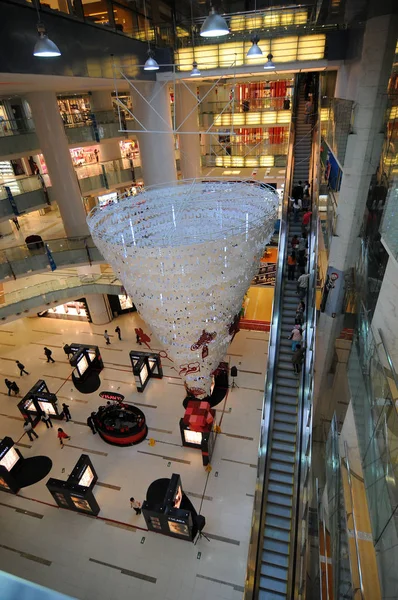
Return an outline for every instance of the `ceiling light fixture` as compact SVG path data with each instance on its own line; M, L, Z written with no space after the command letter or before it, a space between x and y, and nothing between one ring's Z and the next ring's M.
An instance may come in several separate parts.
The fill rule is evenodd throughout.
M200 76L201 74L200 70L198 69L198 65L196 61L193 61L192 67L193 65L193 67L190 73L190 76Z
M263 56L263 53L260 47L258 46L259 38L256 34L252 39L252 45L250 49L248 50L247 54L247 58L251 58L256 57Z
M202 74L198 68L198 65L195 59L195 45L194 34L194 30L193 7L193 0L191 0L191 30L192 40L193 58L192 69L190 73L190 77L199 76Z
M200 32L200 36L205 37L214 37L223 36L229 34L229 29L227 24L224 18L215 11L214 7L211 7L210 13L204 22L201 28Z
M264 66L264 69L269 70L273 70L275 69L275 65L273 61L272 62L273 56L270 52L267 56L268 61L267 62Z
M47 37L46 30L43 24L39 22L37 26L39 37L34 47L33 55L37 57L49 58L50 57L56 57L61 55L60 51L56 44L51 40Z
M146 1L144 0L144 7L145 27L145 31L148 43L148 52L147 50L148 57L144 65L143 70L146 71L152 71L159 70L159 65L154 57L154 53L151 49L149 40L148 25L147 15L146 8Z

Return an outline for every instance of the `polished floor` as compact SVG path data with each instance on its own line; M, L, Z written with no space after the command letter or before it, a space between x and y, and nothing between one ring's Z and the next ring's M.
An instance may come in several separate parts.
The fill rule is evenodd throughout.
M267 355L268 333L241 330L231 345L226 359L239 370L238 388L230 390L225 401L217 407L217 422L222 428L216 442L210 474L203 469L200 452L181 447L178 421L183 414L182 401L184 396L182 383L168 358L163 359L165 377L161 380L152 380L143 394L137 394L129 361L128 351L136 348L134 328L139 323L150 336L152 349L161 349L159 344L137 314L121 316L106 327L112 334L117 324L121 327L123 340L119 342L113 333L109 347L102 336L105 327L85 323L41 318L21 319L0 327L0 376L16 380L23 395L40 377L45 379L51 391L57 393L59 402L68 402L73 420L62 425L71 438L62 451L56 438L56 429L48 430L42 422L35 428L40 438L32 442L23 433L21 416L16 406L19 399L7 395L5 385L0 395L0 436L12 436L24 456L47 455L53 460L52 477L66 479L81 454L88 453L100 478L93 491L101 510L98 519L57 508L43 481L23 490L16 496L0 491L0 516L2 523L0 546L0 565L3 570L82 600L107 600L125 598L148 600L239 600L243 594L256 474L258 439ZM137 517L130 508L129 499L132 495L142 501L151 482L174 473L181 474L183 487L198 511L206 517L205 531L211 540L200 539L197 545L148 532L142 515ZM122 449L107 445L86 427L86 417L99 406L98 391L107 389L123 393L128 401L136 402L145 413L149 428L148 440L136 446ZM102 386L95 394L83 395L76 391L71 381L71 370L61 346L76 341L100 345L105 367L101 374ZM19 378L15 359L22 361L30 374ZM42 350L45 345L52 349L55 364L47 363ZM149 438L155 439L155 445L149 445Z

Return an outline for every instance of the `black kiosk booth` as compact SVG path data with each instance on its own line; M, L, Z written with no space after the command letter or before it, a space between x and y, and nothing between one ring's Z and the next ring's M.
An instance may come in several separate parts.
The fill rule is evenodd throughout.
M53 497L59 507L96 516L100 513L100 508L95 499L92 490L98 479L96 472L88 455L82 454L72 471L67 481L58 480L53 478L49 479L46 485Z
M135 381L138 392L143 392L150 378L163 378L163 373L160 356L158 353L138 351L130 351L130 359L132 364Z
M180 475L174 473L170 479L159 479L153 482L148 488L146 498L142 505L142 513L147 524L148 530L185 540L193 541L197 534L203 527L205 523L204 517L198 515L193 505L183 491L181 481Z
M83 393L91 393L97 390L101 384L99 373L104 367L99 348L98 346L89 345L73 343L69 346L73 354L69 362L74 369L72 373L72 380L77 390Z
M48 475L52 467L52 463L51 459L45 456L36 456L25 459L22 455L19 450L14 447L14 441L9 437L5 437L0 443L0 490L6 491L10 493L17 494L20 488L29 486L35 484Z
M46 411L52 419L63 420L63 412L59 412L56 394L50 393L46 383L44 380L38 380L35 384L18 404L18 408L23 416L31 421L33 427L40 421L41 417Z

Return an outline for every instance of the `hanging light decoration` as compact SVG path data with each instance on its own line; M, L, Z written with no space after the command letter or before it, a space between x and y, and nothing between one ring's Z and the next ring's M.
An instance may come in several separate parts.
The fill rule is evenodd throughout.
M201 71L198 69L198 65L196 61L193 61L192 67L193 67L190 73L191 78L192 77L195 76L199 76L201 75Z
M61 52L57 46L53 41L48 38L44 24L41 22L39 8L39 2L35 2L38 18L37 30L39 35L39 38L34 46L33 55L37 57L48 58L61 56Z
M159 70L159 65L154 57L154 53L151 49L150 45L148 28L148 24L146 8L146 1L144 0L144 8L145 26L145 30L148 43L148 52L147 50L148 57L144 65L143 69L146 71L152 71Z
M94 242L104 257L111 265L140 313L167 351L170 365L183 380L188 394L199 399L209 397L213 373L225 355L234 332L233 325L242 305L243 298L256 271L265 246L273 232L279 201L276 193L259 182L214 180L210 181L190 179L147 188L135 198L125 196L118 204L101 209L97 207L92 210L87 220Z
M274 63L272 59L273 59L273 56L270 52L267 56L267 63L265 63L264 68L264 69L269 70L273 70L276 68Z
M211 7L210 13L206 19L203 24L200 31L200 36L205 37L215 37L227 35L229 34L229 28L224 18L215 11L214 7Z
M258 57L263 55L263 53L260 47L258 46L259 38L256 34L252 39L252 45L250 49L248 51L246 56L249 58Z
M193 9L193 0L191 0L191 30L192 40L193 58L192 71L191 69L190 75L191 77L196 76L200 76L201 74L200 70L198 69L198 65L195 59L195 51L194 30Z

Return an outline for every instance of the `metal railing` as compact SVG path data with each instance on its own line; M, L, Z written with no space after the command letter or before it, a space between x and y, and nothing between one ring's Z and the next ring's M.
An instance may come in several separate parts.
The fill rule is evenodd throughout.
M26 118L19 118L8 120L4 119L0 120L0 137L6 137L16 135L20 135L34 132L35 130L33 119L28 117Z
M45 244L47 245L52 253L64 252L78 250L97 249L90 235L85 237L65 238L46 240L37 249L33 248L29 249L26 244L10 247L0 251L0 264L10 263L18 261L23 261L36 255L45 254L46 252Z

